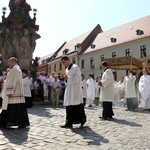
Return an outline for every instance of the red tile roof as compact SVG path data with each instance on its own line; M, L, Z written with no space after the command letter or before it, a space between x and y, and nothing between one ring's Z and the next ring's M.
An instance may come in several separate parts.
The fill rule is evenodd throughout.
M77 44L81 44L86 41L89 41L87 40L89 36L93 33L95 37L96 37L98 33L102 32L102 30L99 24L95 27L95 28L85 33L80 36L73 39L65 43L63 47L57 52L57 54L56 58L61 57L63 55L63 51L66 49L68 49L67 55L68 54L74 52L75 52L75 47Z

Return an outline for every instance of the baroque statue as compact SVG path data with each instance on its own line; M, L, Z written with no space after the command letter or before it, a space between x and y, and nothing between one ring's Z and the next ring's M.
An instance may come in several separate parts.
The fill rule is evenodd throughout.
M39 26L35 24L36 20L36 11L34 8L34 16L32 19L28 13L32 10L30 5L26 3L26 0L10 0L9 3L10 13L7 18L5 16L6 10L4 7L3 10L2 22L0 22L0 53L2 56L2 64L3 68L7 68L7 61L10 57L14 56L15 57L19 60L19 65L24 69L31 69L32 65L33 53L35 49L36 45L36 40L40 38L40 35L36 33L39 29Z

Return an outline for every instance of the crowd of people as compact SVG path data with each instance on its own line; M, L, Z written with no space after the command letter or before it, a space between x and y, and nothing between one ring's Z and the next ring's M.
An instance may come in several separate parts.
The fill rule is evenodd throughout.
M14 57L11 57L8 61L9 68L5 72L4 70L0 80L1 86L0 86L2 105L2 111L0 115L0 127L8 127L12 126L25 127L30 125L27 110L27 108L31 108L33 105L33 101L38 100L46 102L51 105L56 107L63 103L66 109L66 119L65 124L60 127L65 128L72 128L74 124L81 124L81 128L85 124L86 120L86 115L84 109L86 107L90 107L97 106L101 105L102 109L102 113L99 117L104 120L108 120L112 119L114 115L113 108L118 102L123 101L127 111L133 111L139 107L139 102L143 108L143 111L150 111L150 76L148 70L144 67L141 75L137 81L137 75L131 70L129 70L127 76L123 77L122 75L118 82L114 80L114 76L112 71L109 67L106 61L102 62L101 75L95 78L95 80L93 74L89 74L87 79L85 79L85 75L81 73L81 71L78 65L71 63L71 62L68 56L63 56L61 59L62 64L66 67L65 73L58 73L52 72L51 76L44 72L37 72L35 77L32 76L30 71L25 70L21 70L18 64L18 60Z

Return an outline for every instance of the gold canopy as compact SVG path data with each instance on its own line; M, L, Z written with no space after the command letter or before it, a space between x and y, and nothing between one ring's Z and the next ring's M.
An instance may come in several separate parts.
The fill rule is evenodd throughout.
M126 57L112 58L105 59L103 60L108 62L108 66L113 69L118 70L131 70L129 69L137 70L142 69L142 61L139 61L141 60L135 58L131 56Z

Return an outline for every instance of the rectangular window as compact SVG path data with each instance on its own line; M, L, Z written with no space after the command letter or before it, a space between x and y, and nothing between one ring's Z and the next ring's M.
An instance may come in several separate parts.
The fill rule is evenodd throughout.
M115 58L116 56L116 52L112 52L112 58Z
M77 63L76 62L76 58L73 58L72 61L73 64Z
M57 66L58 65L54 64L54 72L56 72L57 68Z
M125 49L125 54L126 58L128 56L130 56L130 49L128 48L129 49Z
M51 73L51 66L49 66L49 73Z
M85 59L81 60L81 68L84 68L84 60Z
M94 61L93 57L91 57L90 60L90 66L92 66Z
M105 54L101 55L101 62L105 59L104 55Z
M66 55L68 53L69 49L65 49L63 52L63 55Z
M60 62L59 66L59 70L62 70L62 63Z
M141 58L142 58L147 56L146 51L146 45L142 45L140 46Z

